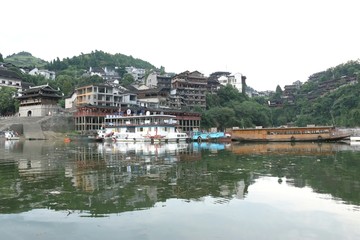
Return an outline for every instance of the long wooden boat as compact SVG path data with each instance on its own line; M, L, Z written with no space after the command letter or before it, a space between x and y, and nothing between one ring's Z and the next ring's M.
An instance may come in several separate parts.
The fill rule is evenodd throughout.
M310 126L308 127L293 127L271 128L263 128L233 129L231 134L233 140L237 141L250 142L292 142L321 141L336 141L351 137L350 134L341 131L332 126Z

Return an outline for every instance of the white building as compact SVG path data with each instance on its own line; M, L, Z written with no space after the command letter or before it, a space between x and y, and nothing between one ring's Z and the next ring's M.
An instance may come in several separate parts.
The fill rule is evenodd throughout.
M125 69L127 73L132 75L135 81L138 81L143 80L145 75L146 71L147 70L133 67L126 67Z
M56 76L55 72L53 71L51 71L43 69L33 68L35 69L33 69L28 73L31 75L41 75L45 77L47 79L51 80L55 80Z
M243 75L240 73L233 73L227 76L227 83L224 85L229 84L238 90L240 91L238 92L242 92L242 81L241 83ZM220 80L219 82L221 83Z

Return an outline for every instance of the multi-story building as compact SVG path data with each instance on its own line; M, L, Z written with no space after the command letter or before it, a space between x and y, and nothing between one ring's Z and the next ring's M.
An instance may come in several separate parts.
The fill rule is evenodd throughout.
M75 130L86 133L100 129L103 125L105 116L110 115L118 114L129 109L133 112L145 111L147 109L153 109L150 111L168 112L166 113L176 115L180 129L187 132L197 130L200 128L201 115L197 113L190 113L176 110L172 110L164 105L168 105L167 97L168 92L161 89L134 90L133 92L126 91L107 85L89 85L76 89L76 101L76 105L77 110L74 115L75 121ZM194 91L198 93L201 86L201 92L203 99L198 101L204 104L206 85L206 78L204 78L205 83L197 84L193 83L191 86L195 87ZM195 94L188 93L189 97ZM193 76L192 81L197 80ZM191 89L186 90L191 91Z
M170 93L162 88L152 88L154 89L138 90L137 93L137 98L139 106L143 107L152 108L160 108L167 107L167 99L169 94Z
M105 115L114 113L133 106L137 104L137 95L131 92L126 89L120 87L118 88L113 86L101 84L95 85L89 85L80 87L76 89L76 105L77 111L74 116L75 120L75 130L82 131L90 131L97 130L101 128L104 120Z
M170 92L171 84L171 76L166 74L167 75L159 75L159 74L155 72L151 72L146 79L146 86L148 86L150 88L159 88L168 89Z
M77 106L84 105L103 106L127 107L137 104L137 95L128 91L124 89L119 89L112 86L99 84L97 85L91 85L80 87L76 89L76 93L77 97L76 102Z
M171 81L171 88L169 100L170 107L177 109L186 108L192 109L195 107L199 107L205 110L206 106L207 79L202 73L196 71L192 72L186 71L174 76Z

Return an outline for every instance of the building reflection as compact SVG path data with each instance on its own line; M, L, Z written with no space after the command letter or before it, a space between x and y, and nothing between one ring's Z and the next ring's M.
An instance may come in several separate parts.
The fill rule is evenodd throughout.
M26 141L15 144L11 147L1 149L3 156L7 163L0 165L3 180L1 184L0 200L14 203L1 208L5 211L26 211L32 206L84 211L93 216L109 213L116 213L153 207L156 203L165 201L172 198L201 201L204 197L211 196L221 203L235 199L245 199L249 188L258 178L268 174L277 177L285 183L297 187L312 186L315 191L329 192L337 196L356 201L356 196L350 195L358 189L358 176L352 165L357 164L352 159L359 155L348 151L341 162L333 156L351 145L310 143L304 144L240 144L208 143L173 143L169 144L131 143L54 143L47 141ZM344 186L340 192L337 186ZM315 176L311 175L315 171L319 173ZM345 192L345 186L351 190ZM334 182L338 184L327 184Z

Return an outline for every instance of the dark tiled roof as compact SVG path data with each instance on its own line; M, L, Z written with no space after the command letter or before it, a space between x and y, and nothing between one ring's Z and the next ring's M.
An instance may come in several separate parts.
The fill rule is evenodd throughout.
M9 70L5 69L7 68L1 68L0 66L0 75L1 77L5 77L18 80L22 80L22 79L19 74L13 71Z

